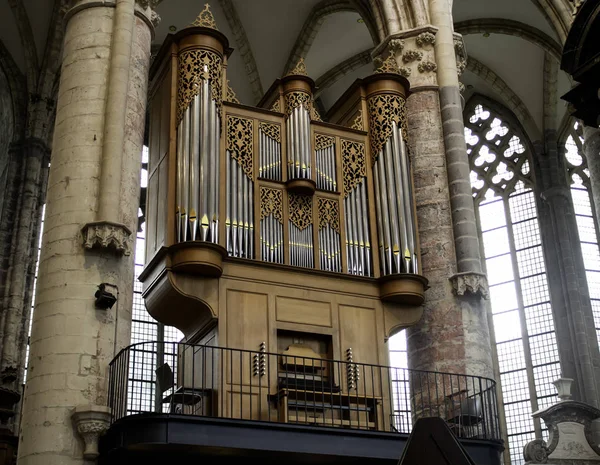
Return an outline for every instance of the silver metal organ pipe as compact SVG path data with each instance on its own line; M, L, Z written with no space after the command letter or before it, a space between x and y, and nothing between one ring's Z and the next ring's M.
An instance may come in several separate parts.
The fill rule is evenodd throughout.
M383 275L388 275L387 267L387 263L385 259L384 247L383 230L383 220L381 202L379 190L380 186L378 171L378 166L377 166L380 162L381 158L375 162L373 169L374 179L376 215L377 221L378 222L377 226L380 261Z
M243 194L242 185L243 181L242 177L246 176L238 163L236 163L237 179L236 189L237 193L237 213L238 225L237 229L238 237L238 257L241 257L244 249L243 238L244 216L243 207Z
M293 170L294 168L292 155L293 153L292 146L293 148L293 143L291 133L292 133L291 126L291 122L289 118L285 125L286 126L287 156L287 175L288 179L293 178Z
M183 173L182 152L183 138L182 123L180 123L177 132L177 210L176 215L177 241L182 242L182 224L184 211L183 208Z
M209 108L210 92L208 80L202 80L200 93L202 97L201 102L200 136L201 138L201 159L200 180L201 192L200 197L201 207L198 215L201 227L202 237L203 242L207 240L209 231L208 210L209 205L208 194L211 190L208 185L209 177L210 138L210 126L209 122L210 114Z
M330 189L333 191L337 191L336 172L335 146L333 145L329 148L330 170L330 178L331 182L330 185Z
M395 181L393 163L393 146L392 142L389 138L384 145L385 167L386 188L388 212L390 218L391 230L391 243L394 269L396 273L400 273L402 268L402 241L400 228L403 225L399 224L400 219L397 214L398 191L398 187Z
M346 235L346 245L347 265L347 269L348 273L353 274L354 262L353 250L352 243L352 231L350 225L350 219L351 213L349 207L349 201L348 196L344 198L345 223Z
M395 122L392 122L393 165L394 173L394 182L397 192L396 209L400 231L401 245L400 253L402 257L403 267L403 272L410 273L411 261L412 252L409 249L409 231L407 225L407 220L405 216L405 207L408 200L405 192L406 186L403 179L403 174L401 174L401 149L400 140L398 136L398 128Z
M254 258L254 241L255 237L254 232L254 184L253 180L250 180L249 185L249 207L250 205L249 214L249 258Z
M198 178L198 173L201 155L199 146L200 138L200 131L199 126L201 122L200 111L201 94L195 96L192 100L189 108L190 112L190 138L189 151L190 155L189 172L189 217L190 239L195 242L197 235L197 229L200 210L199 199L199 191L202 180Z
M293 111L291 117L293 126L292 131L293 144L294 150L293 155L295 170L295 178L300 178L300 152L299 127L299 121L298 115L300 109L296 108Z
M226 219L225 223L226 231L226 248L229 255L233 255L231 237L231 189L232 191L231 182L231 154L228 150L226 153Z
M377 163L379 182L380 183L379 192L381 200L382 216L382 225L384 240L384 246L385 258L387 265L388 274L393 273L392 262L393 260L392 255L393 253L391 245L391 235L389 213L387 198L387 190L384 165L385 163L384 156L385 158L385 147L380 153Z
M402 184L405 198L404 207L405 216L407 225L408 247L411 258L411 267L408 273L418 273L416 250L416 229L413 214L413 200L411 171L407 148L402 135L402 129L398 127L397 136L399 140L399 154L402 177Z
M215 191L214 216L213 215L214 227L213 243L219 243L219 228L220 196L220 188L219 190L220 182L220 144L219 146L220 138L221 122L215 102L213 102L215 117L215 129L213 134L215 139L214 149L215 183L213 188Z
M232 182L231 180L232 191L231 195L232 205L232 243L233 255L237 256L238 254L238 194L239 189L238 188L237 173L238 173L237 167L237 163L235 159L231 158L231 174Z
M187 240L189 205L189 151L190 141L189 120L190 110L189 108L184 111L181 125L183 130L182 158L183 164L183 184L182 188L183 196L182 206L183 214L182 229L183 227L182 241L187 241Z
M369 224L367 216L368 208L366 192L366 177L363 182L359 185L360 189L362 209L362 214L361 214L363 229L365 245L365 276L372 276L371 255L371 242L370 237Z

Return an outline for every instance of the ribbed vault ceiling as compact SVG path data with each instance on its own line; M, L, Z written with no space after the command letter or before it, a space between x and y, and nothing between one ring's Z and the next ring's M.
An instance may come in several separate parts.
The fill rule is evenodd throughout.
M373 36L357 12L352 10L356 0L209 0L220 30L226 34L235 50L229 64L229 79L240 100L247 104L254 104L275 79L283 74L290 61L300 54L305 56L309 75L324 84L318 91L323 107L328 108L355 79L369 74L373 68L365 62L366 53L373 47ZM540 5L561 2L560 0L454 0L454 20L464 31L468 54L478 63L478 67L470 66L461 79L467 87L466 99L476 91L506 104L511 99L526 107L527 126L542 131L544 124L544 53L556 53L561 37ZM20 70L25 72L28 61L24 57L34 49L38 60L42 60L54 1L24 0L0 1L0 39ZM170 30L179 30L194 20L205 1L193 0L163 0L157 9L162 20L156 31L154 47L158 47ZM558 97L571 86L565 74L558 72ZM343 62L350 63L348 74L338 76L330 71ZM481 70L489 70L503 82L505 86L494 85ZM557 108L559 125L567 106L558 99L554 104ZM15 11L19 11L19 23L15 19ZM11 9L10 4L21 6Z

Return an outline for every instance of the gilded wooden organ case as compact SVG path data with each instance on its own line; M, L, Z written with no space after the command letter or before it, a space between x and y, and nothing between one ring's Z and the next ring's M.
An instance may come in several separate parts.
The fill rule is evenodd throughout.
M421 275L418 236L407 137L405 103L409 83L390 67L381 68L371 76L353 84L328 113L329 123L322 122L313 102L314 83L302 64L274 83L256 108L238 104L227 82L227 59L232 51L225 36L208 23L187 28L167 38L151 69L150 96L150 134L146 222L146 267L140 278L148 312L160 322L178 327L189 341L255 351L262 347L274 353L290 349L298 339L326 340L321 356L341 360L350 348L356 362L387 365L386 338L392 333L419 321L427 282Z

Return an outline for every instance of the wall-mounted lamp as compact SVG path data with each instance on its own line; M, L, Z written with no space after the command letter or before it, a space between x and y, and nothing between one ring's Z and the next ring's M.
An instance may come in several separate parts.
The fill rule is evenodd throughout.
M104 283L98 286L98 290L95 294L95 299L96 297L95 304L96 308L103 310L111 309L115 303L117 299L115 295L106 290Z

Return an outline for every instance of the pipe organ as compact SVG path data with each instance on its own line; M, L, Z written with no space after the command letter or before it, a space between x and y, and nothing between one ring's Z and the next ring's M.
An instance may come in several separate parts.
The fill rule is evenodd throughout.
M287 75L275 81L255 108L234 101L227 79L228 41L205 10L193 25L167 37L151 68L149 170L146 219L146 268L140 277L147 309L158 321L179 327L192 343L212 332L218 332L220 345L255 350L265 342L271 353L277 351L276 331L312 332L332 341L331 357L341 359L350 345L358 362L386 364L383 342L392 332L415 323L421 315L427 280L422 278L405 112L408 83L399 73L382 68L363 80L357 80L329 111L323 123L313 101L314 84L302 61Z

